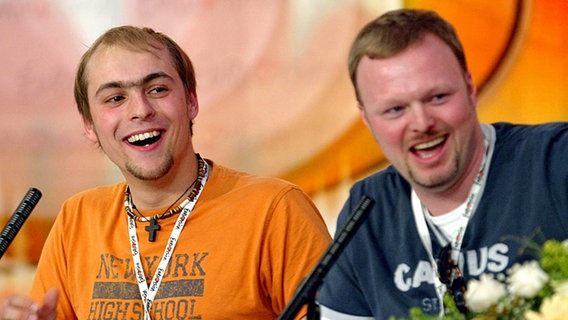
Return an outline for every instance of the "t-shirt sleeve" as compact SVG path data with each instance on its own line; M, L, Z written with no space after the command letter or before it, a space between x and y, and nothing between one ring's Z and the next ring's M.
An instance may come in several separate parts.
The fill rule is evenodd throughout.
M329 233L324 221L316 207L306 194L296 187L292 186L286 188L279 193L272 204L272 213L267 221L265 243L262 244L262 259L261 264L263 279L271 297L273 310L280 314L291 300L299 284L310 272L327 248L331 240ZM298 319L305 315L306 308L297 314Z

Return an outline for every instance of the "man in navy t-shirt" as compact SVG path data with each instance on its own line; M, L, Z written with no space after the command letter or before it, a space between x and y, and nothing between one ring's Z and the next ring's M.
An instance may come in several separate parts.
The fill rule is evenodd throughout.
M369 215L325 279L318 298L323 319L386 319L391 316L408 317L410 308L418 307L432 315L442 314L443 306L442 298L448 287L444 278L459 271L465 282L484 273L502 273L515 263L535 258L534 253L522 249L528 240L539 243L552 238L564 240L568 234L568 123L558 123L530 126L501 123L489 125L480 123L476 111L476 89L467 65L462 46L452 26L433 11L402 9L385 13L364 27L355 40L350 52L349 69L363 120L392 166L366 178L354 185L338 219L338 227L343 224L363 195L373 198L375 203ZM463 286L451 288L458 304L462 306ZM445 253L445 270L438 270L439 254Z

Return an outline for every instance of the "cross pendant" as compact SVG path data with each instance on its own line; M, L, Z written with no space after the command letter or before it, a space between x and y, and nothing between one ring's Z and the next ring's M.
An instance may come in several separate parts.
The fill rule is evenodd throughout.
M146 226L145 229L145 230L149 232L149 236L148 240L151 242L153 242L155 241L156 231L160 230L161 229L160 225L157 224L157 220L155 219L151 219L150 221L150 225Z

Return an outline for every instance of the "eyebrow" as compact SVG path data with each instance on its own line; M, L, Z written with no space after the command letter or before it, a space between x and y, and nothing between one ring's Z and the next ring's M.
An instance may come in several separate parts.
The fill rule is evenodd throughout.
M121 81L114 81L102 84L95 92L95 96L99 95L102 90L113 88L127 88L139 86L143 86L142 85L152 81L155 79L164 77L169 79L173 78L164 72L154 72L156 73L151 73L147 75L141 79L136 81L127 81L129 82Z

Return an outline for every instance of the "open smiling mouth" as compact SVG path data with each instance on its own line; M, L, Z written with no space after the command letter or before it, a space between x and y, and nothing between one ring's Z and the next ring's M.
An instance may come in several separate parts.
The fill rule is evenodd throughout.
M435 154L436 150L444 144L447 138L446 136L441 136L441 137L431 140L427 142L421 143L414 146L411 149L413 153L424 159L432 157Z
M127 140L130 144L137 146L147 146L152 144L159 140L161 136L161 132L156 130L148 132L147 132L130 136Z

